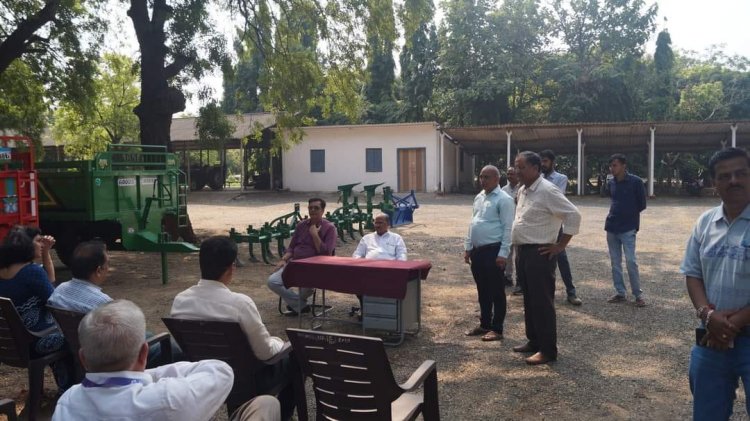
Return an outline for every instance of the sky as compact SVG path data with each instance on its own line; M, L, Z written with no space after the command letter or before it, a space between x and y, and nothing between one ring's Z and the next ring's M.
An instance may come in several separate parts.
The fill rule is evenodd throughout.
M750 16L750 0L658 0L659 9L656 21L657 28L647 45L646 52L653 55L657 35L665 26L670 33L673 49L702 52L714 45L720 46L727 55L741 55L750 58L750 31L747 27ZM219 72L215 72L213 75L206 77L197 84L192 85L187 89L197 91L200 84L212 86L216 97L220 100L222 89L222 80ZM186 113L195 115L201 105L195 97L188 100ZM126 27L131 23L128 19L124 23ZM646 5L654 2L646 0Z

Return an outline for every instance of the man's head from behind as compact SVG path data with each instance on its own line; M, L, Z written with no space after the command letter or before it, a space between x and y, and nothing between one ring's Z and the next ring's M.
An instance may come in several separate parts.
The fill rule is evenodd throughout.
M146 324L144 315L138 306L127 300L116 300L105 304L88 313L79 324L78 333L81 347L79 353L82 363L88 372L141 371L145 368L148 352L148 347L144 340Z
M390 219L388 215L384 213L381 213L374 216L374 224L375 230L378 235L382 235L389 231L388 230L390 225Z
M75 248L71 260L70 268L73 277L78 279L87 280L98 285L103 283L108 276L109 268L109 258L107 252L106 246L103 242L94 240L81 243Z
M199 262L202 278L208 280L220 281L226 283L230 281L233 274L234 264L238 254L238 249L236 244L227 236L214 236L202 241L199 253Z

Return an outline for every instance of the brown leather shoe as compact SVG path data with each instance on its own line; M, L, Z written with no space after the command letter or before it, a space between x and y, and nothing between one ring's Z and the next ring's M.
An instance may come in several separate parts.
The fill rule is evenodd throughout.
M549 357L545 355L540 352L538 352L533 355L525 359L525 362L530 365L537 365L546 364L555 361L557 357Z
M533 347L528 343L526 343L526 344L518 346L513 347L512 349L514 352L523 353L533 353L538 351L538 349Z
M476 326L475 328L465 331L464 334L467 336L477 336L484 335L490 331L489 329L485 329L480 326Z
M493 331L489 331L480 339L483 341L498 341L503 339L503 335L500 333Z

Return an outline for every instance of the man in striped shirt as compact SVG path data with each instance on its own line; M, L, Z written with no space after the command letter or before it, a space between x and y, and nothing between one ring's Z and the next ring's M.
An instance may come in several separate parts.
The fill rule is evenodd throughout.
M526 151L520 153L515 160L516 174L523 185L518 192L515 218L512 228L512 242L518 252L516 271L519 282L522 286L524 295L524 314L527 343L513 348L515 352L534 353L524 361L531 365L545 364L557 359L556 316L554 304L556 257L563 251L572 237L579 232L581 216L578 210L563 194L556 186L541 176L541 157L534 152ZM557 236L562 224L563 228L562 236Z

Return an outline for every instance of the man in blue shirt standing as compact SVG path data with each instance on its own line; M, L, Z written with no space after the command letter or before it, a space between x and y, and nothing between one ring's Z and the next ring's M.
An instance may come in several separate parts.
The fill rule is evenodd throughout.
M503 339L503 325L506 312L505 279L504 272L511 245L511 232L515 211L515 204L513 199L499 187L500 172L495 166L489 165L481 169L479 179L483 190L474 198L472 219L464 245L465 250L464 259L466 263L471 265L472 274L477 286L478 298L480 306L480 325L464 333L468 336L482 336L482 341L494 341Z
M541 170L545 179L553 183L565 196L569 177L556 171L555 170L555 154L552 150L548 149L540 152L541 162ZM571 270L566 251L563 249L557 256L557 265L567 293L567 301L571 304L577 306L582 305L582 301L577 295L575 286L573 282ZM558 236L558 240L563 236L562 226Z
M607 182L611 199L611 206L605 222L605 230L607 234L608 249L611 261L613 281L616 294L608 299L608 303L618 303L627 301L627 292L624 282L622 266L622 256L624 252L627 269L631 287L631 291L635 298L635 305L642 308L646 305L640 285L639 271L635 253L636 241L636 235L639 229L640 219L640 214L646 207L646 196L643 181L638 177L627 172L627 161L624 154L613 154L608 161L613 178Z
M745 150L734 148L726 148L716 153L709 161L710 175L722 201L720 205L705 212L698 219L688 243L680 270L685 276L687 290L703 330L697 330L696 345L692 348L689 367L690 388L693 395L693 420L730 420L740 378L746 391L750 386L750 284L747 277L750 272L750 158ZM750 415L750 399L745 399L746 410Z

